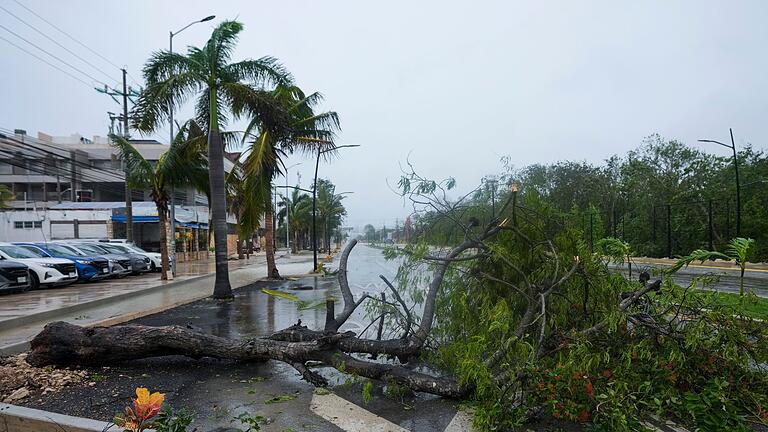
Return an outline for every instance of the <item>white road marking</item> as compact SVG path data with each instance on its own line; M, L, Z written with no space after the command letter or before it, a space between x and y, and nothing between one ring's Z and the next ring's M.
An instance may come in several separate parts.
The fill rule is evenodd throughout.
M409 431L346 400L333 394L322 395L314 394L309 408L316 414L346 431L351 432L371 431L382 432L409 432Z
M448 425L444 431L445 432L471 432L474 430L472 425L473 423L473 417L472 413L459 409L456 414L452 420Z

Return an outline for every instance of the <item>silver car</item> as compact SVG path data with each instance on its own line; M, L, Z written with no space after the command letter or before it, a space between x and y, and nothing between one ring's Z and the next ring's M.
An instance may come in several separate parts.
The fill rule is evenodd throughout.
M108 252L103 249L93 246L87 243L77 242L66 242L65 245L76 250L81 253L92 256L98 256L106 258L109 262L110 274L114 277L124 277L132 273L132 264L129 256L122 254L113 254Z

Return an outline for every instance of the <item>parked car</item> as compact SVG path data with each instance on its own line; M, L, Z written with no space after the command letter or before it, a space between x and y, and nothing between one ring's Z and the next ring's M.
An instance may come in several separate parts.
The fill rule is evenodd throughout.
M36 252L42 253L49 257L70 259L74 262L78 272L80 282L101 280L110 276L109 263L108 259L102 257L85 255L77 251L62 244L50 243L13 243L23 248Z
M126 250L118 246L121 245L106 243L86 243L90 246L101 249L108 253L124 255L129 257L131 261L132 273L137 274L149 272L151 268L151 260L147 257L130 250Z
M98 248L94 248L84 243L74 243L57 241L55 244L60 244L74 250L78 253L87 256L96 256L106 258L109 264L110 276L119 278L124 277L132 273L132 270L130 257L123 255L107 253L103 250Z
M131 243L111 240L109 241L102 241L98 244L108 243L108 246L119 249L126 253L132 253L142 255L150 260L150 271L160 271L162 266L160 253L146 251Z
M77 281L78 277L77 271L74 262L68 259L46 257L10 243L0 243L0 256L7 260L19 262L26 265L30 270L30 279L31 289L36 289L42 287L52 287L69 285Z
M28 266L19 262L7 260L3 258L0 261L0 293L26 292L30 289L31 285Z

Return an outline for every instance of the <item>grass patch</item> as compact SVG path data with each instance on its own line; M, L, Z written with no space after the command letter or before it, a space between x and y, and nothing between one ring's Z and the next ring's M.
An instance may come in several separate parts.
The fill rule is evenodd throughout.
M757 296L753 294L745 294L743 297L735 293L715 292L710 294L715 302L720 305L742 310L744 315L752 318L768 320L768 299Z

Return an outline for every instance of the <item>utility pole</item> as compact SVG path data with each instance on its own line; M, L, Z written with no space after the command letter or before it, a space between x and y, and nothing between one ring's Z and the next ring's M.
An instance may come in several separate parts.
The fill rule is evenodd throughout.
M126 214L126 239L129 243L133 243L133 228L132 205L132 192L128 180L129 176L128 167L123 160L123 166L125 173L125 192ZM122 93L123 99L123 134L126 141L129 140L128 113L128 93L126 77L127 73L125 69L122 69L122 81L123 89Z

